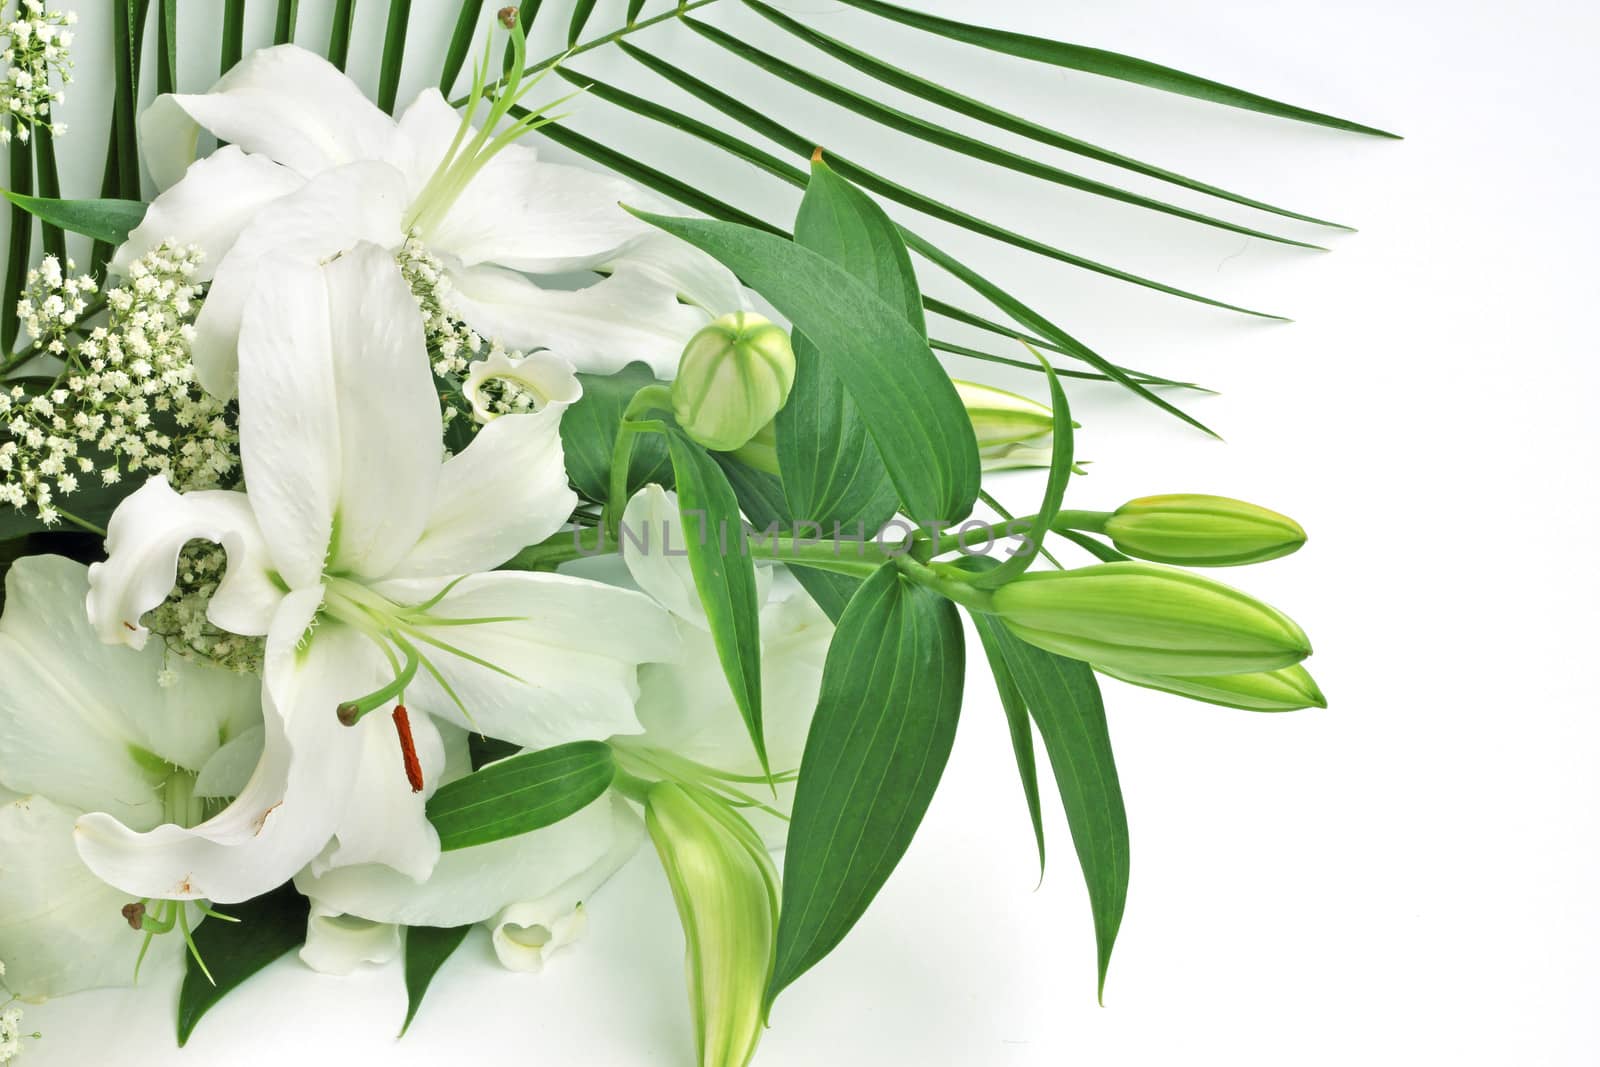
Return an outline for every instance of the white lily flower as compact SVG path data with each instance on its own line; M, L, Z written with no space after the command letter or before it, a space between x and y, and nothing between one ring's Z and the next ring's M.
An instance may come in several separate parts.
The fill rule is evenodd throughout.
M446 265L452 310L481 334L518 350L548 348L587 371L610 373L637 359L669 377L685 341L714 315L746 307L742 290L728 271L699 251L636 220L618 205L652 206L653 200L620 178L539 160L534 150L475 129L433 89L424 90L396 121L371 104L349 78L321 57L291 44L253 52L206 93L160 95L142 116L140 126L148 162L162 192L112 262L114 270L170 238L202 248L215 278L196 326L192 352L200 382L214 396L232 396L242 313L264 261L280 255L316 262L365 240L396 251L411 232ZM608 276L577 289L531 278L596 270ZM189 167L201 126L230 144Z
M390 255L364 243L323 267L283 262L259 275L242 336L240 423L242 464L248 492L177 493L155 478L122 503L110 521L106 561L90 569L89 617L104 641L142 647L149 636L140 620L172 588L180 548L197 537L222 543L229 568L208 610L212 623L233 633L266 636L263 748L259 763L235 803L192 829L169 824L140 831L112 813L90 814L78 823L78 852L101 877L137 896L237 901L280 884L313 860L313 870L381 862L418 881L429 876L439 855L438 837L422 811L446 760L434 717L533 748L635 731L636 665L677 655L671 621L644 596L559 575L493 572L500 563L559 529L576 503L565 477L558 428L563 405L496 419L460 454L444 460L440 407L428 366L417 307ZM367 712L409 704L409 725Z
M138 651L102 644L83 611L89 583L85 566L57 556L19 559L6 576L6 604L0 627L0 781L13 793L0 802L0 957L7 961L6 983L22 997L51 997L89 988L131 984L144 935L134 930L121 912L134 898L96 878L73 849L73 823L85 812L102 811L141 831L169 822L199 823L205 810L203 780L237 791L240 780L228 781L225 752L241 737L247 742L260 725L260 685L251 677L175 657L167 663L157 646ZM144 973L175 967L184 948L179 937L156 938L143 964ZM157 681L164 668L175 676L167 687Z

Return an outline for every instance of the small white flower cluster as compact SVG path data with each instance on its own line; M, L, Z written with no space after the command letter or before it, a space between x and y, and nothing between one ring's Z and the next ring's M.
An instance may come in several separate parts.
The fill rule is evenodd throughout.
M32 127L47 122L53 107L64 100L61 89L51 89L52 79L64 85L70 82L71 61L68 52L73 36L68 28L78 22L76 13L45 9L41 0L20 0L15 19L0 25L0 37L3 41L0 57L6 68L0 83L0 144L9 143L14 136L25 143L30 139ZM56 136L66 132L65 123L54 123L49 128Z
M440 261L416 237L410 237L396 256L402 272L423 313L426 339L434 376L453 388L445 397L444 420L447 425L461 416L470 419L471 410L459 390L473 361L502 353L514 360L522 358L525 353L506 349L496 340L484 338L450 310L451 285ZM515 382L495 379L485 384L482 395L495 415L528 412L538 408L538 398Z
M8 1063L22 1051L21 1041L24 1036L38 1039L41 1035L36 1032L24 1035L21 1031L22 1006L17 1002L17 997L13 996L0 1007L0 1064ZM0 978L4 978L5 970L4 963L0 960Z
M200 252L164 245L132 264L124 283L106 293L107 320L72 346L67 335L82 331L81 317L95 288L91 279L66 275L52 256L30 275L20 316L36 340L36 349L62 359L63 371L47 389L33 391L19 384L0 394L0 431L10 438L0 443L0 504L34 509L48 526L60 520L59 498L79 489L79 476L97 473L103 484L114 484L130 471L164 475L180 491L216 488L239 468L238 429L226 419L226 406L203 392L196 381L189 346L197 303L194 277Z
M203 659L240 673L258 673L263 666L265 639L239 636L216 628L207 617L207 609L227 567L226 553L222 546L206 541L193 541L186 545L179 557L175 587L165 601L141 620L149 630L163 638L167 652L189 659ZM162 687L172 687L178 680L177 672L165 668L158 677Z

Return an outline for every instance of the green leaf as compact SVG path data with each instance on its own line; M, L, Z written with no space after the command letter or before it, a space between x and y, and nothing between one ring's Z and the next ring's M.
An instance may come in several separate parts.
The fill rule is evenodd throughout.
M633 395L642 387L659 384L647 364L634 361L613 375L578 374L583 396L562 414L560 432L569 478L577 491L590 500L603 503L607 499L613 450L624 409ZM666 443L658 434L643 434L636 437L629 465L628 496L652 481L669 488L674 484Z
M1061 262L1185 299L1257 317L1279 319L1283 317L1254 310L1171 286L1076 254L1000 226L900 184L830 151L828 156L837 172L871 192L994 240ZM772 119L767 113L720 90L674 66L622 41L618 47L638 62L752 130L809 159L819 141L802 136ZM754 152L737 152L744 158L753 159ZM684 122L678 128L689 129L689 123ZM719 143L730 151L739 151Z
M1000 646L997 633L1002 628L992 617L975 614L971 617L986 654L1006 718L1018 772L1036 841L1041 880L1044 874L1046 849L1042 819L1042 808L1033 740L1033 729L1026 704ZM966 557L972 560L994 561L981 557Z
M175 92L177 87L178 0L158 0L157 45L157 95Z
M377 103L382 110L390 114L394 113L410 18L411 0L389 0L388 18L385 31L379 76Z
M1126 901L1129 867L1128 827L1100 693L1094 674L1087 665L1025 644L1002 626L991 626L991 632L1036 723L1050 759L1089 894L1097 939L1099 995L1103 998L1106 973Z
M17 208L38 218L43 222L113 245L121 244L142 220L149 205L140 201L113 199L64 200L50 197L36 197L9 190L0 190L0 194Z
M616 772L609 746L599 741L579 741L506 759L442 786L427 803L426 813L438 832L442 851L450 851L489 843L552 825L584 808L607 791Z
M284 44L293 42L298 10L298 0L278 0L273 39L274 44Z
M672 428L667 435L677 489L677 500L686 543L684 547L722 668L764 770L770 776L762 719L761 646L758 599L753 556L743 547L744 528L734 491L716 461L682 432Z
M881 127L895 130L992 165L1065 187L1219 229L1282 244L1324 251L1322 246L1273 234L1200 213L1073 173L901 111L804 70L709 25L690 19L683 19L686 24L734 55L823 99L828 100L865 117Z
M1053 372L1046 375L1052 399L1052 441L1051 462L1040 506L1030 525L1023 547L1002 563L979 578L976 584L983 588L994 588L1022 574L1043 549L1044 541L1060 508L1074 461L1074 434L1070 408L1059 381ZM1049 368L1044 358L1034 352L1040 363Z
M1129 561L1129 557L1091 536L1075 530L1060 531L1061 535L1072 541L1104 562L1118 562Z
M336 0L331 21L327 58L337 68L343 72L347 64L355 12L355 0Z
M567 42L569 47L576 45L596 4L596 0L575 0L571 17L569 24Z
M469 924L452 928L413 926L406 928L404 970L408 1002L408 1007L399 1036L403 1037L414 1019L430 984L437 972L462 943L473 926Z
M1344 119L1292 105L1134 57L1104 50L1045 39L1025 34L972 25L875 0L842 0L846 5L941 36L1021 58L1134 83L1180 95L1341 130L1391 138L1397 135Z
M1067 152L1254 209L1305 222L1347 230L1348 226L1288 210L1231 192L1083 141L954 91L948 87L891 64L800 23L760 0L744 0L746 5L791 34L823 52L890 86L987 124Z
M25 286L30 259L32 235L32 220L27 210L18 203L19 199L32 200L7 190L3 194L12 205L6 267L0 306L0 359L13 351L20 332L20 322L17 305ZM32 190L32 154L29 144L14 138L9 145L9 185L23 194Z
M223 24L219 57L219 73L225 73L238 63L242 57L245 14L245 0L226 0L223 17Z
M220 910L238 922L207 919L193 933L194 945L215 980L214 986L190 956L178 999L177 1038L180 1047L186 1044L201 1017L243 982L304 942L309 909L308 901L297 892L291 882L251 901L223 906Z
M630 26L634 25L643 9L647 0L628 0L626 16L626 25Z
M824 354L854 401L883 457L908 515L957 523L970 513L981 475L974 433L953 385L924 340L899 313L849 273L806 248L764 232L728 223L636 213L639 217L711 254L759 292Z
M784 863L783 892L776 961L767 1003L831 951L856 923L906 851L932 797L953 744L960 707L964 661L960 623L953 604L902 577L894 564L887 564L863 583L840 620L825 663L818 705L803 754Z
M513 742L487 736L473 731L468 736L469 760L472 770L477 771L487 764L511 757L521 752L522 747Z
M775 420L779 464L790 513L805 520L859 527L856 536L875 535L898 509L898 499L886 466L843 382L803 333L794 337L796 372L790 396ZM860 279L925 336L921 298L909 256L892 223L873 202L817 160L796 220L794 239Z
M775 522L786 525L793 523L794 518L788 507L781 481L773 476L746 466L728 454L718 454L716 458L734 489L740 508L755 526L763 529ZM848 575L807 567L794 562L790 570L805 590L834 622L838 621L859 584L861 580Z
M43 198L59 199L61 190L53 134L48 123L36 127L33 132L33 142L38 191ZM64 232L61 227L44 221L41 227L43 252L47 255L55 255L65 268L67 257Z
M468 54L482 14L484 0L463 0L446 52L439 82L440 91L448 95L452 91Z

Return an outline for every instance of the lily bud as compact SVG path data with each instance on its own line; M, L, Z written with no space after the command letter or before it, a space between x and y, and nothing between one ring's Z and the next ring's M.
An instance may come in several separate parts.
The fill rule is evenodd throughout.
M686 345L671 389L675 417L689 436L710 450L729 451L740 448L767 425L786 402L795 375L795 360L787 332L762 316L749 312L737 312L718 319L695 334Z
M1265 561L1293 553L1306 542L1306 532L1295 520L1258 506L1226 497L1197 494L1174 494L1140 498L1126 503L1106 519L1102 529L1121 552L1143 559L1183 566L1234 566Z
M1022 639L1043 649L1113 670L1180 677L1225 675L1274 670L1296 664L1311 653L1309 640L1301 628L1282 613L1229 586L1185 571L1145 563L1116 562L1067 571L1029 573L995 590L991 603L1009 629Z
M733 456L747 466L771 475L780 475L780 468L777 455L777 442L775 422L770 422L743 445L732 452Z
M1326 700L1310 673L1300 664L1273 671L1199 677L1182 677L1139 674L1097 667L1101 673L1132 684L1218 705L1257 712L1284 712L1313 707L1327 708Z
M982 468L984 472L1050 466L1052 454L1053 415L1049 407L1024 396L973 382L952 379L974 429L978 444ZM1075 465L1074 472L1083 473Z
M744 1067L754 1055L764 1027L763 1000L775 961L775 940L780 895L777 870L758 835L733 808L720 799L690 787L664 781L651 786L646 796L646 823L666 871L686 937L686 969L701 1067Z

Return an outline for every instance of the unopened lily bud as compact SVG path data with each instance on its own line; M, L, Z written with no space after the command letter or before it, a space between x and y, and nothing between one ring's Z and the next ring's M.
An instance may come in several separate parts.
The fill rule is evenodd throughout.
M788 333L762 316L748 312L738 312L720 317L694 335L686 345L671 390L675 417L686 433L709 450L731 451L745 444L771 421L787 400L795 373L795 360Z
M1213 580L1178 569L1137 562L1115 562L1066 571L1028 573L994 591L993 608L1016 636L1043 649L1113 670L1185 677L1269 671L1296 664L1312 652L1304 630L1282 613L1241 592Z
M769 422L746 443L732 452L733 456L747 466L771 475L780 475L780 469L777 452L777 440L775 423Z
M1261 712L1284 712L1314 707L1325 708L1328 703L1313 678L1302 664L1271 671L1228 675L1186 677L1139 674L1098 667L1101 673L1132 684L1222 706Z
M1225 497L1197 494L1176 494L1145 497L1127 502L1108 517L1101 528L1120 551L1137 558L1183 566L1234 566L1265 561L1293 553L1306 542L1306 531L1291 518L1250 503Z
M1000 389L964 380L952 381L972 423L980 450L1034 440L1052 434L1053 418L1050 408L1026 397Z
M775 940L780 896L777 870L758 835L730 804L694 788L664 782L651 786L646 797L646 823L666 871L686 937L686 968L700 1067L744 1067L754 1055L764 1027L763 1002L775 959Z

